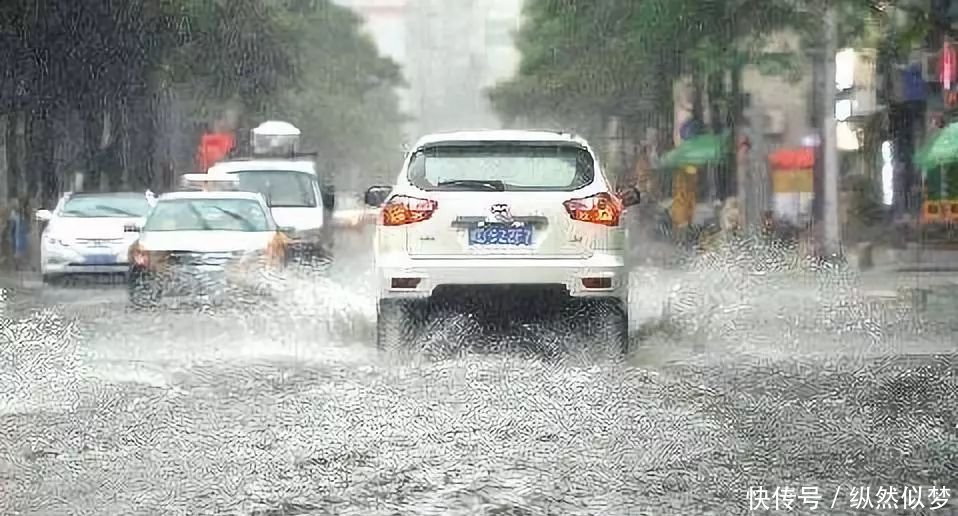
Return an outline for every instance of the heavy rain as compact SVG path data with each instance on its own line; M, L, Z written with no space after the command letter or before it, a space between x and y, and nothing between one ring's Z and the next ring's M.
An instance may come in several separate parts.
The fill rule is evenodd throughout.
M958 0L922 0L3 0L0 4L0 455L0 514L438 515L958 514L958 136Z

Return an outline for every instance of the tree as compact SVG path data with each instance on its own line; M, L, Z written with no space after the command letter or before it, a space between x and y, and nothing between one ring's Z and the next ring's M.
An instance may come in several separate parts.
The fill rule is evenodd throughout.
M361 20L349 10L323 0L312 2L292 2L286 14L286 24L297 37L295 46L300 72L296 80L264 107L271 115L289 120L303 130L306 144L320 152L321 164L337 175L344 186L360 187L360 180L367 181L392 169L401 145L400 126L404 119L399 110L395 88L403 83L398 64L381 56L372 40L361 33Z
M244 102L253 102L277 86L278 76L289 72L289 56L270 10L254 0L219 1L183 0L134 0L129 2L45 0L5 2L0 19L0 33L4 33L13 59L4 59L6 83L3 90L17 93L0 98L0 113L24 120L28 192L50 201L60 188L52 153L59 141L76 137L72 134L56 135L53 127L73 127L71 120L78 117L83 166L95 184L101 172L115 188L123 171L151 171L155 94L172 82L189 80L217 99L237 94ZM134 181L141 184L151 179L133 174Z
M631 125L668 124L672 116L672 86L682 76L692 75L696 84L705 85L710 94L714 132L733 126L741 114L740 90L741 70L747 63L784 59L779 55L769 55L763 51L764 38L775 31L797 23L799 16L791 2L783 0L612 0L603 2L532 0L525 7L525 22L518 35L519 47L522 57L519 73L515 78L499 85L489 93L494 105L505 118L559 119L563 124L596 128L611 115L624 119Z
M848 45L879 39L891 26L889 2L878 0L610 0L599 2L572 0L529 0L524 8L525 21L518 34L521 63L518 75L489 91L493 104L508 124L523 120L583 128L593 138L605 119L615 116L641 128L652 126L671 133L673 83L683 78L690 78L696 92L693 113L698 122L711 119L710 132L735 134L743 121L742 71L751 66L766 74L794 74L822 39L821 19L825 2L841 1L841 42ZM925 22L909 24L897 32L890 46L896 50L907 48L923 33ZM800 36L800 48L769 50L769 36L788 30ZM913 11L911 18L924 20L923 9L898 8Z
M158 163L156 143L164 131L184 134L195 143L201 124L217 118L225 106L238 106L250 122L275 114L270 110L284 107L287 114L315 115L317 120L299 117L306 131L329 136L323 140L343 154L388 137L398 110L388 91L399 75L394 64L380 58L371 43L358 35L359 24L345 9L333 6L327 1L291 0L133 0L125 1L13 0L0 4L0 116L8 119L7 153L14 172L26 170L27 192L50 202L62 187L54 151L68 143L83 150L68 166L87 172L89 184L105 183L110 188L156 186L155 172L170 165ZM187 115L186 126L160 128L160 121L169 114L171 98L179 98ZM357 140L349 143L329 126L344 128ZM375 131L362 132L366 123L377 123ZM19 187L13 173L9 184L15 192ZM13 128L26 127L22 140Z

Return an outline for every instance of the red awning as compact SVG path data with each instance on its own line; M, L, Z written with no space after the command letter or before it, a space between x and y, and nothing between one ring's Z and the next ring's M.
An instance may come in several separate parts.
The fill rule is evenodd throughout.
M815 159L815 149L810 147L805 148L781 149L774 152L769 156L769 160L773 169L787 170L804 169L809 169L814 167Z

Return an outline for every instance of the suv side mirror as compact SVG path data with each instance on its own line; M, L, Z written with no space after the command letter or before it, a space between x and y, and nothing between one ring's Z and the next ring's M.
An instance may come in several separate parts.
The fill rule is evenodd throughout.
M629 207L640 204L641 198L641 194L637 187L631 187L626 189L625 189L618 192L618 195L623 203L624 207Z
M392 187L384 186L372 186L365 192L364 199L365 204L372 207L380 207L385 202L392 190Z
M42 222L46 222L50 221L53 217L51 210L41 209L36 211L35 216L36 220Z

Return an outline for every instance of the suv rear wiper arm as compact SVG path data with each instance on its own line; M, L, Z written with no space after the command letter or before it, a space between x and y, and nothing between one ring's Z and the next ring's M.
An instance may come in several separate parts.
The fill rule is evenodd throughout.
M440 181L437 186L442 187L450 186L453 187L476 187L487 190L494 191L505 191L505 186L503 182L498 180L469 180L464 179L460 180Z

